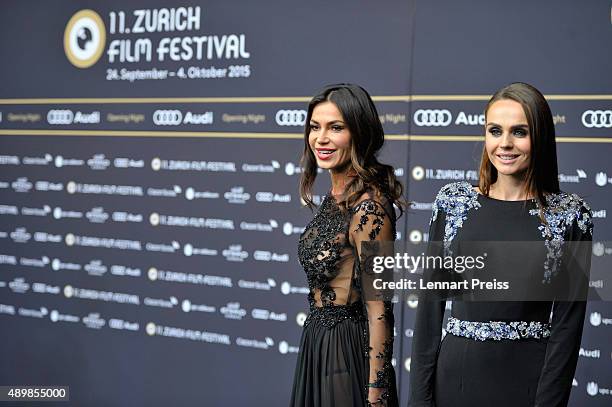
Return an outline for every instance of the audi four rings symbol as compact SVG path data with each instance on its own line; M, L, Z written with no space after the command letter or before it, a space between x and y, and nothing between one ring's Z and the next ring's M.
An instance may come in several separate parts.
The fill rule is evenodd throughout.
M49 124L54 125L71 124L73 120L74 115L71 110L49 110L47 116L47 120Z
M590 128L612 128L612 110L588 110L583 112L582 117L582 122L585 127Z
M183 117L181 111L177 110L156 110L153 114L153 120L154 124L159 125L177 125L181 124Z
M414 123L418 126L432 127L448 126L451 122L452 116L449 110L445 109L420 109L414 112L413 119Z
M307 112L304 110L278 110L275 117L276 123L280 126L303 126L305 123Z

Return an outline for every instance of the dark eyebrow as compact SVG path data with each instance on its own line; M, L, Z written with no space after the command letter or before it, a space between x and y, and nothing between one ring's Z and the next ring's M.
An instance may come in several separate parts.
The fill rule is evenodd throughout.
M345 125L345 123L343 121L339 120L336 120L329 122L328 125L340 124ZM319 125L319 123L315 120L311 119L310 122Z
M529 128L528 124L520 124L510 127L514 129L517 128L523 128L527 129ZM492 122L485 125L490 126L492 126L503 127L500 125Z

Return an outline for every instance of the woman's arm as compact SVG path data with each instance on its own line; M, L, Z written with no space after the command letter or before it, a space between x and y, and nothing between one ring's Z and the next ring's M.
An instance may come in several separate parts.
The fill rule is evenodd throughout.
M374 406L384 406L389 396L388 391L396 386L391 382L394 380L393 367L391 363L393 347L394 324L393 311L391 300L372 288L372 275L363 275L370 272L363 261L360 265L362 292L367 317L369 348L366 353L369 359L368 401ZM357 251L359 261L374 254L369 251L372 246L361 246L365 242L387 242L385 246L375 246L374 250L382 250L376 254L386 253L394 239L394 221L384 209L380 202L372 199L366 199L358 204L354 209L350 225L351 239Z
M541 373L536 394L536 407L560 407L567 406L577 362L586 309L586 298L587 294L591 259L592 223L589 209L583 204L577 213L569 233L569 237L566 242L566 254L563 259L562 269L570 276L569 285L570 291L564 301L554 301L551 325L551 334L548 341L544 363Z
M419 295L411 354L410 385L409 407L431 407L435 406L434 397L435 368L442 334L442 326L446 302L444 298L426 290ZM429 229L429 242L427 252L427 256L443 256L443 245L445 225L445 214L438 201L440 194L434 203L433 213ZM437 280L443 278L440 274L444 270L424 270L423 279L427 281Z

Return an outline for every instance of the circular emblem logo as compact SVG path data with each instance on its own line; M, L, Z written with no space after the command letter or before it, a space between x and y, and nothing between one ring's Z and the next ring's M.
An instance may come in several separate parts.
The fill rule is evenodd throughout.
M79 68L86 68L91 66L96 63L101 56L104 50L106 38L106 30L102 18L93 10L86 9L79 11L71 17L66 27L64 34L64 50L69 61L75 66Z

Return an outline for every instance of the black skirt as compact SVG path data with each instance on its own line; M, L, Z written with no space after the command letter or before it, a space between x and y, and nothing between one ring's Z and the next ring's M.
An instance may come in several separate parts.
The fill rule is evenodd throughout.
M481 406L512 407L534 406L537 387L546 352L546 340L533 339L491 341L480 341L447 334L442 341L436 367L435 390L435 407L472 407Z
M312 311L305 324L300 343L300 349L297 361L290 406L295 407L364 407L367 403L367 385L369 377L369 361L365 353L368 345L367 330L367 319L360 317L349 317L329 326L324 318L312 318ZM389 390L388 406L398 406L395 377L392 378L393 388Z

